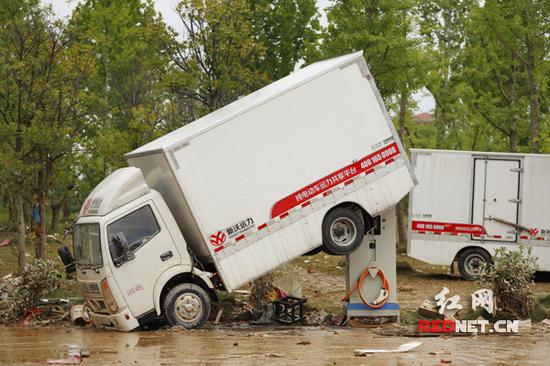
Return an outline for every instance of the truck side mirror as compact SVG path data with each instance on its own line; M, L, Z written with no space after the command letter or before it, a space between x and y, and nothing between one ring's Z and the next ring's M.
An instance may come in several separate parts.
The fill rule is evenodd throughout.
M134 253L128 248L128 243L126 238L124 234L121 232L113 236L111 240L116 253L115 256L112 249L111 251L112 258L114 263L117 267L128 261L133 260L135 257Z
M74 273L76 270L74 258L70 250L67 246L63 246L63 247L58 248L58 254L65 267L66 272L69 274Z

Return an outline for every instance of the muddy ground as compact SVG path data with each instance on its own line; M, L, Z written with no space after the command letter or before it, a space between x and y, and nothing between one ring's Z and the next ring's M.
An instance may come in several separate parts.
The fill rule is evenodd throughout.
M83 360L82 365L180 365L184 364L225 365L263 364L288 365L293 363L311 365L502 365L548 365L548 350L550 346L550 330L541 325L535 325L532 329L517 336L493 335L413 338L407 337L384 337L377 335L381 328L358 329L329 327L324 329L307 327L291 328L249 328L239 329L209 326L205 329L196 331L172 330L124 333L88 329L62 328L27 329L14 327L0 328L0 365L45 365L47 358L63 356L71 345L77 345L88 349L90 357ZM424 344L409 353L375 354L362 357L354 355L354 348L394 348L403 343L419 340ZM396 326L386 325L386 329Z
M467 303L471 293L478 288L474 282L464 281L450 274L448 268L429 266L400 255L398 259L398 301L401 306L401 324L376 325L365 328L319 327L253 327L244 322L231 324L231 309L224 309L221 325L208 324L205 329L190 331L171 329L125 333L74 327L66 323L62 326L24 327L17 325L0 327L0 365L45 365L47 359L64 357L72 344L90 351L90 357L83 360L82 365L166 365L199 364L207 365L280 364L296 363L312 365L542 365L548 365L548 350L550 346L550 326L535 324L530 328L520 329L519 335L502 335L492 334L473 336L404 337L417 323L418 316L416 311L423 300L430 299L446 285L452 295L457 294ZM321 310L336 315L342 311L341 299L345 293L345 265L342 258L322 254L299 258L277 271L280 276L301 286L303 295L308 298L308 312ZM361 357L353 355L356 348L393 348L411 341L424 342L419 348L408 353L378 354ZM532 289L533 294L550 293L550 275L542 275ZM75 283L67 283L57 296L77 295ZM239 304L239 299L227 297L224 306Z

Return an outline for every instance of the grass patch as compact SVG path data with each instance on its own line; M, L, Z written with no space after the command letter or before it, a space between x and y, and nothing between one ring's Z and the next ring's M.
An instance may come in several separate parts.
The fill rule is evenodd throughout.
M416 325L417 324L419 320L424 319L416 310L411 310L401 309L400 312L400 322L403 324L411 325L412 324Z

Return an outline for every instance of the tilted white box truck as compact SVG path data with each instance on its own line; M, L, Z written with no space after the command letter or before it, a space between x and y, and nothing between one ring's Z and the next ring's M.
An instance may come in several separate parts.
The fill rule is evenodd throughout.
M413 169L418 181L409 198L409 208L408 255L428 263L438 265L451 265L457 260L459 272L465 278L470 279L478 275L486 262L490 260L496 248L501 247L516 249L521 243L532 247L541 271L550 271L550 155L431 150L411 149Z
M373 227L375 216L394 206L415 185L410 166L361 52L310 65L192 123L162 137L126 155L129 166L113 172L90 193L74 226L74 244L77 278L96 325L129 331L154 318L165 317L171 324L191 328L201 326L210 314L210 298L215 298L215 290L232 291L282 264L321 246L330 254L348 254L359 246L365 233Z

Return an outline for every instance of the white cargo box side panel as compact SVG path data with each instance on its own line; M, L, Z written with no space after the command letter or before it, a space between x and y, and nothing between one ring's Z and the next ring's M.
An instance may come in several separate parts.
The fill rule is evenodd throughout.
M534 155L526 155L523 162L523 184L521 196L520 213L520 224L529 228L532 228L536 230L535 236L550 238L550 155L546 156ZM539 245L550 245L550 239L543 242L541 239ZM528 235L528 233L523 233L522 236ZM548 261L550 264L550 255Z
M470 224L470 216L472 196L471 186L473 177L472 158L470 154L464 154L421 151L412 150L411 157L414 170L418 183L413 189L409 198L408 255L415 258L434 264L446 264L441 262L442 258L448 258L446 245L438 245L448 238L433 234L441 231L441 227L434 227L432 223L451 224ZM460 239L456 236L453 240Z
M171 162L206 242L210 242L211 236L241 222L254 226L253 230L272 220L271 213L275 203L328 175L386 146L395 146L391 129L371 83L357 62L342 69L336 69L297 87L195 137L170 152L173 156ZM264 240L260 240L216 263L227 288L232 289L307 251L312 245L308 229L297 223ZM387 177L382 184L373 185L370 189L373 193L367 208L373 216L397 203L414 185L406 157L402 151L391 174L394 178Z
M470 215L472 171L471 158L470 154L444 154L440 153L434 154L426 152L412 152L412 162L418 182L413 189L410 215L413 220L431 220L435 218L439 221L466 223L470 222Z

